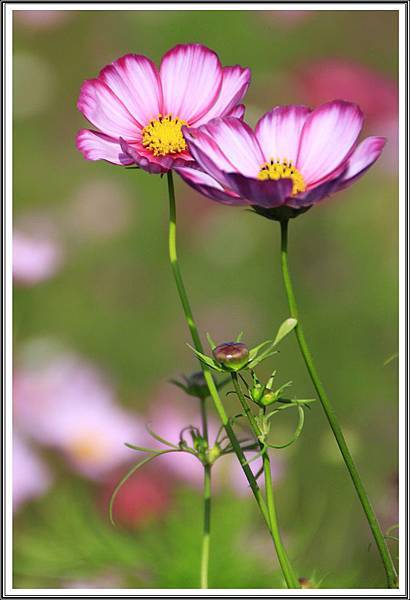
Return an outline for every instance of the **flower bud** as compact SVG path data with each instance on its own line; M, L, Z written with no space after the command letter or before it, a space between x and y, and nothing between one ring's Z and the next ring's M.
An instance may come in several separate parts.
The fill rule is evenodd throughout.
M264 390L264 386L260 383L256 383L250 390L250 394L253 401L259 404L262 399Z
M229 370L233 371L237 371L243 368L249 362L249 351L245 344L238 342L222 343L213 350L213 356L217 362Z
M204 399L208 397L209 393L208 387L205 380L203 373L201 371L193 373L187 377L188 389L188 394Z
M276 401L277 397L277 394L271 390L266 390L266 391L261 399L261 403L265 406L267 406L271 404Z
M300 585L302 589L310 589L314 587L312 581L307 578L303 577L300 577L298 580Z
M218 459L221 454L221 449L218 443L215 443L215 445L209 448L207 455L208 463L212 464Z

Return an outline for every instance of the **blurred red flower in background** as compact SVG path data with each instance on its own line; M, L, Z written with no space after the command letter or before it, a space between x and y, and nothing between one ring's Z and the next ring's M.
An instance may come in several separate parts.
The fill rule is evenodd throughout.
M388 77L358 63L336 59L326 59L306 65L297 72L297 82L303 99L309 104L318 105L338 98L359 104L366 117L366 123L372 126L382 120L393 117L397 117L398 111L398 92L396 83Z
M116 523L127 528L135 528L159 518L167 513L172 503L172 481L160 464L162 458L157 458L153 466L145 465L138 471L122 486L115 499L113 510L113 516ZM124 475L124 470L119 470L107 480L97 494L97 502L103 517L108 518L108 509L111 496L117 484Z

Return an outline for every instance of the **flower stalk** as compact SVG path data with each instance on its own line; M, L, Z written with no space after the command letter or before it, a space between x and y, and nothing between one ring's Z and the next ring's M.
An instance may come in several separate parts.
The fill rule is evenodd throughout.
M294 572L282 542L279 530L277 516L274 499L270 460L267 448L260 442L262 454L266 493L267 504L272 536L279 562L288 588L300 588L298 580ZM244 411L248 419L253 432L259 442L260 434L258 426L240 386L237 373L231 375L235 390Z
M204 467L204 482L203 489L204 511L203 536L202 539L201 561L200 582L201 589L208 589L209 554L210 546L210 530L211 508L211 465L207 464Z
M272 537L271 522L267 506L260 489L232 427L219 395L215 382L208 366L201 362L201 367L212 399L219 417L224 427L233 449L239 461ZM179 267L176 246L176 208L175 195L172 171L167 172L169 203L169 255L171 266L187 324L190 331L193 343L197 352L203 353L203 348L194 319ZM205 542L202 549L209 553L210 515L210 500L206 503L206 507L208 529ZM204 490L204 499L206 494Z
M288 220L280 220L281 230L281 266L284 284L291 316L297 320L295 331L298 344L307 369L339 448L366 516L370 528L382 560L386 574L388 587L397 588L397 579L394 564L374 510L371 504L358 471L355 465L336 415L317 372L314 362L305 337L299 314L288 265Z

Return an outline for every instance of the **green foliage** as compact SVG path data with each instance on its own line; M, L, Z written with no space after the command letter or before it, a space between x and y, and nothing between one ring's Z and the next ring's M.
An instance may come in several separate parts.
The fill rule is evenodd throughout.
M202 525L202 504L199 494L186 490L179 493L168 517L145 526L141 531L128 532L109 524L107 515L101 515L97 509L92 495L82 481L73 481L68 485L61 484L40 504L33 504L15 529L15 587L64 587L75 581L101 579L109 573L118 581L121 587L149 588L198 587L200 538ZM281 577L277 572L268 538L251 503L247 501L217 496L214 501L210 579L212 587L252 588L263 587L282 587ZM258 539L261 548L268 547L270 556L259 557L256 550L254 556L249 550L250 539L257 547Z

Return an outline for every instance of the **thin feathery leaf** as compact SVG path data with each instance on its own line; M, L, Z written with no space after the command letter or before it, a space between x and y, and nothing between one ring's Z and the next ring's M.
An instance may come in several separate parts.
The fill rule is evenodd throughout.
M266 340L266 341L251 349L250 349L249 354L250 362L256 356L261 349L267 345L272 343L272 340Z
M130 443L125 442L124 445L129 448L133 450L139 451L141 452L156 453L158 452L158 448L155 449L134 445Z
M266 442L266 444L269 448L278 449L282 449L287 447L294 443L299 437L302 431L304 423L304 411L302 407L298 405L298 409L299 417L298 424L294 434L290 440L284 444L277 445Z
M146 422L145 427L148 432L153 438L169 447L176 449L178 449L178 447L164 438L157 434L151 429L147 423Z
M113 509L115 500L118 493L122 487L126 482L137 470L157 457L163 454L180 451L181 450L164 450L156 453L144 459L132 467L120 481L115 488L111 496L109 504L109 518L112 525L116 527L115 521L113 517Z
M186 393L188 387L179 381L175 379L170 379L169 382L185 391Z

